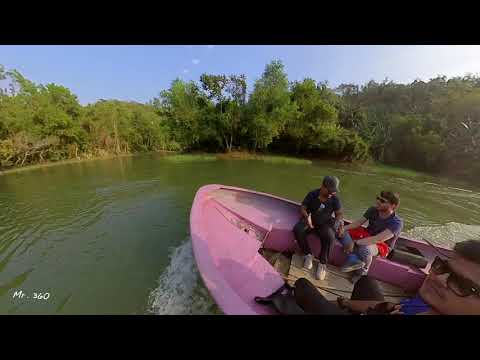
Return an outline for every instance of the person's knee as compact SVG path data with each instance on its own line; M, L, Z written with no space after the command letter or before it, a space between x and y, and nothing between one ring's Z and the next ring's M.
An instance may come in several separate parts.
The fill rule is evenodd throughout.
M355 252L362 261L364 261L372 257L372 255L369 250L367 246L357 246L355 250Z
M299 222L297 223L296 223L292 230L294 231L292 232L298 232L298 231L300 227L299 224L300 226L300 222Z
M301 279L296 280L294 284L295 289L303 288L308 287L312 284L308 281L308 280L304 278L299 278Z
M361 300L380 301L384 301L384 296L380 287L377 281L373 278L367 275L363 275L355 284L351 296L351 300Z
M344 314L344 312L338 308L335 304L330 303L315 287L311 282L304 278L299 278L295 283L295 299L297 303L306 313L313 314Z
M295 231L300 232L305 232L306 230L306 225L307 225L301 218L295 225L293 229L294 233Z
M357 253L358 258L362 261L366 263L370 263L372 261L372 257L371 254L363 252L358 252L360 253Z
M293 232L296 238L302 238L306 236L306 231L303 223L301 222L300 222L296 224L293 229Z
M321 294L310 281L304 278L299 278L295 283L295 287L294 294L297 304L301 306L305 311L315 313L317 307L322 308L321 304L324 300ZM320 303L320 305L317 304Z
M367 275L364 275L359 278L359 280L355 283L355 287L361 287L359 288L370 287L368 288L377 286L376 285L376 281L374 279Z
M303 294L315 292L317 291L314 285L308 280L304 278L300 278L294 283L295 291L298 294Z

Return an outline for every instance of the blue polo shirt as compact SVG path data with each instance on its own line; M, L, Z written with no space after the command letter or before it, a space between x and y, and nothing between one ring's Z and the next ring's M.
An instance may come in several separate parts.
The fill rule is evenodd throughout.
M392 249L396 241L402 230L403 226L403 220L394 213L386 219L381 218L378 211L376 207L372 207L367 210L363 216L365 218L369 221L369 226L368 224L367 231L372 235L376 235L388 229L394 234L393 238L388 240Z

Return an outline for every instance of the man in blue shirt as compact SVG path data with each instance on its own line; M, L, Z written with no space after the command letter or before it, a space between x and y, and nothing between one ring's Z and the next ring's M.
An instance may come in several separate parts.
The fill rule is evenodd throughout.
M361 219L355 221L339 230L339 240L343 245L345 250L349 255L345 264L341 270L344 272L358 271L352 278L353 283L363 275L367 275L370 266L374 256L380 255L385 257L394 245L403 228L403 220L397 216L395 211L398 207L400 202L399 195L390 191L383 191L376 198L377 202L375 207L371 207L366 211ZM354 242L351 235L359 230L367 235ZM368 225L366 231L358 228L368 221Z
M311 269L313 266L313 256L307 240L307 235L314 231L321 241L321 249L319 257L319 265L316 272L316 279L324 280L326 275L326 266L331 246L335 241L335 232L339 227L343 226L343 215L341 209L341 204L337 195L339 184L338 178L331 176L326 176L323 180L321 187L308 193L302 202L301 211L301 218L294 228L293 231L298 244L305 256L304 263L304 268ZM335 219L331 216L335 213Z

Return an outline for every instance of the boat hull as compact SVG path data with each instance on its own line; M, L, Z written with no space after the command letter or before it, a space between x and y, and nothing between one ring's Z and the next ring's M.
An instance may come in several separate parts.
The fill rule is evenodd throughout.
M254 296L267 296L284 283L282 275L259 253L260 248L281 252L294 252L299 250L291 229L299 219L300 204L295 202L272 195L234 187L213 184L204 186L197 191L190 214L190 229L194 254L198 269L205 285L222 311L226 314L255 315L273 314L272 310L254 302ZM419 269L413 266L397 263L381 257L375 257L368 274L377 279L402 288L406 291L414 292L421 286L430 265L423 269ZM418 250L430 263L436 254L428 244L417 240L401 237L396 243ZM346 259L341 245L337 242L333 247L330 259L332 265L341 266ZM320 252L320 242L315 240L314 234L307 238L315 255ZM443 248L443 252L451 252L447 249Z

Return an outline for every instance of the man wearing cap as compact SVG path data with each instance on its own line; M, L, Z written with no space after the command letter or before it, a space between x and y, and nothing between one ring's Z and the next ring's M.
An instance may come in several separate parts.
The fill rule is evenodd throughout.
M307 235L312 232L315 232L321 241L321 249L319 257L319 265L316 272L316 279L324 280L326 275L326 266L331 247L335 240L335 232L343 232L343 215L340 201L336 194L338 192L339 182L338 178L331 176L326 176L323 180L322 185L319 189L313 190L307 194L302 203L301 210L301 218L295 226L293 230L295 237L300 248L304 254L304 267L310 270L313 266L313 256L307 240ZM335 212L335 219L331 216Z

